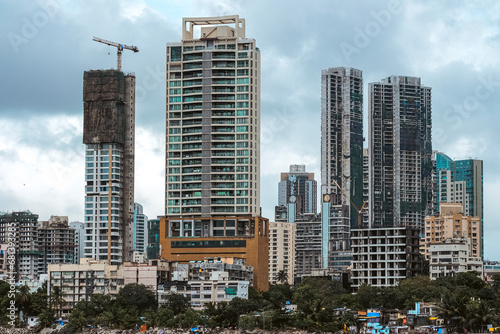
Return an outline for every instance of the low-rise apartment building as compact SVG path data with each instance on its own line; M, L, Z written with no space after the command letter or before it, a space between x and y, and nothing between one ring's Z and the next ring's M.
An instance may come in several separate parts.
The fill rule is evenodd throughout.
M419 254L419 229L407 227L389 227L387 228L357 229L352 229L352 249L353 253L352 274L353 288L357 289L363 283L379 287L397 285L400 280L413 277L421 272L422 263Z
M441 243L432 243L429 248L430 258L429 268L431 280L439 277L448 276L453 276L460 272L476 271L482 275L483 275L483 262L480 257L474 256L470 253L470 239L464 238L450 238Z

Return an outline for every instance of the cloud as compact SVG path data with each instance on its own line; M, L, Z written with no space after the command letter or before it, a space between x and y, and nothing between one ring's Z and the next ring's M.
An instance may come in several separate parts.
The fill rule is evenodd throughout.
M94 36L139 47L140 53L123 52L123 70L135 73L137 79L136 130L136 200L142 204L147 215L152 218L164 213L164 168L166 43L180 41L182 17L211 16L238 14L246 20L246 36L255 39L261 51L261 194L264 213L272 218L277 199L277 184L280 172L287 171L290 164L303 164L320 179L320 76L322 68L350 66L363 70L365 93L365 121L368 109L367 84L392 75L420 76L423 84L432 87L434 148L457 158L477 157L484 160L485 206L485 229L488 238L500 236L494 222L494 205L499 199L494 187L498 188L500 155L492 153L500 137L496 124L500 124L500 115L497 111L500 100L499 40L500 4L495 1L400 1L401 8L383 19L395 1L378 1L366 0L353 2L322 0L309 2L289 1L166 1L152 0L142 1L120 0L101 1L41 0L0 2L0 20L2 59L0 66L0 180L3 186L0 196L1 210L31 209L45 219L53 214L66 215L75 220L83 218L84 178L82 132L82 90L83 72L90 69L114 68L116 64L116 49L91 41ZM500 258L500 252L488 243L485 250L493 257ZM347 57L341 46L347 43L358 50ZM480 92L490 92L486 99L477 94L478 85L484 85Z

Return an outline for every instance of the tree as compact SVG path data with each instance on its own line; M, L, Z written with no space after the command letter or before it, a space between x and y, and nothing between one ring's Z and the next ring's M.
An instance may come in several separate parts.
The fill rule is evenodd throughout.
M157 309L157 304L155 294L149 289L145 285L139 284L127 284L120 290L118 294L116 299L119 304L137 308L137 310L145 311L145 310L150 308Z
M81 330L88 324L88 320L89 320L86 316L85 312L82 309L78 308L74 308L70 314L68 319L69 321L68 325L68 329L69 329L76 332Z
M498 293L500 292L500 273L494 273L492 277L492 281L491 285L495 292Z
M48 306L46 308L41 311L38 315L38 326L41 328L51 328L54 324L56 311L52 308L52 307Z
M482 300L478 301L473 300L468 303L467 307L468 317L467 326L471 331L478 332L483 332L487 325L494 323L495 313L489 306L486 302Z
M318 331L333 331L337 329L339 325L333 315L340 296L343 290L339 282L333 281L326 278L308 278L301 282L300 286L296 288L293 296L298 308L299 314L297 325L304 329Z
M26 322L26 316L31 312L32 306L32 296L29 288L25 283L24 285L20 285L17 289L16 300L16 307L18 307L20 312L21 311L22 311L23 317L22 322Z
M62 308L66 303L66 302L64 298L64 293L59 286L53 286L49 300L51 306L55 306L56 307L58 316L61 317L62 313Z
M179 314L183 312L187 309L191 307L190 306L189 298L181 294L172 293L172 294L167 295L165 299L166 299L165 307L167 307L171 309L174 313L175 314Z
M286 271L284 270L279 270L276 275L276 278L279 283L283 284L288 281L288 275Z
M358 305L359 308L364 309L379 307L380 305L378 298L376 289L370 285L364 283L359 286L356 296L356 301Z
M171 328L175 326L176 322L175 317L175 313L170 309L165 307L161 307L163 308L158 309L156 317L156 326L161 327L169 327Z
M395 289L396 293L397 305L393 308L406 309L414 308L415 302L424 302L439 301L440 293L435 284L428 276L419 275L412 278L405 279L399 282L398 286Z
M444 319L446 325L449 329L454 328L461 329L465 327L467 322L468 309L467 309L470 298L465 294L461 290L457 292L447 292L442 296L442 300L437 309L438 313L438 316Z
M39 314L48 307L49 303L49 299L47 293L47 281L45 281L42 285L36 292L31 295L31 307L33 314L37 315Z
M264 301L264 305L263 306L267 309L271 308L274 309L279 309L283 308L287 301L291 301L293 298L293 292L289 284L285 283L286 284L280 284L270 285L269 290L262 293Z
M194 327L200 325L201 321L201 316L199 312L191 309L192 308L187 308L183 313L179 314L179 325L183 328L189 328Z
M8 295L10 288L10 284L5 281L1 281L0 279L0 324L7 324L10 320L7 316L9 311L8 308L10 305L10 299Z

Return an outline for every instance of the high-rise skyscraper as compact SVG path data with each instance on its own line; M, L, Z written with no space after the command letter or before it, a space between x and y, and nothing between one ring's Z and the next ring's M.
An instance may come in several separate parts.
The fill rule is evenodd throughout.
M131 260L133 247L131 233L134 209L134 150L135 128L135 76L114 70L98 70L84 72L83 98L84 102L84 125L83 142L86 146L85 193L85 235L84 256L98 260L108 260L113 264L119 264Z
M254 267L254 284L258 289L266 290L268 285L268 220L260 217L260 55L255 39L245 37L245 20L236 15L219 17L183 18L181 42L167 43L167 93L165 218L160 219L161 257L171 261L198 261L221 254L245 258L246 264ZM195 26L199 28L199 36L195 36Z
M281 180L278 185L278 206L285 206L289 203L296 203L297 210L297 214L313 213L317 213L317 183L314 179L314 173L307 173L306 170L305 165L290 165L290 169L288 173L281 173Z
M350 68L339 67L323 70L321 76L321 172L322 212L322 237L321 256L322 268L332 268L343 270L350 264L351 258L350 237L351 229L358 227L358 211L362 208L363 198L363 83L361 70Z
M369 188L370 227L394 227L403 226L423 228L424 219L427 214L431 214L430 209L432 201L432 167L431 156L432 152L431 131L432 124L431 115L431 88L422 86L420 78L403 76L392 76L377 82L369 84L369 114L368 118L369 128Z
M208 217L220 215L260 216L260 196L259 192L260 164L260 52L254 39L245 37L245 20L234 14L230 16L207 18L183 18L182 42L167 43L167 80L166 187L165 214L169 217L191 216L196 217ZM201 26L200 36L195 37L194 26Z
M322 195L330 195L332 206L338 205L343 206L349 220L351 228L356 228L358 223L358 213L355 207L361 209L363 202L363 85L361 69L337 67L322 71L321 79L322 85L321 94L321 104L322 108L321 117L321 189Z

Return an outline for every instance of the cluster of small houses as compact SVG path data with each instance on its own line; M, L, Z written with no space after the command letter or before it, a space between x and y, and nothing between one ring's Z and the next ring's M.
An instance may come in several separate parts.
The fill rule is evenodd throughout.
M447 330L443 323L443 319L438 318L436 309L437 305L432 303L416 302L415 308L405 313L396 309L390 310L384 310L370 309L366 311L358 311L357 315L359 322L360 333L365 334L381 334L417 332L430 333L447 334ZM37 317L27 317L28 328L34 328L37 324ZM344 328L344 332L348 332L351 334L358 333L358 328L354 326ZM68 320L59 319L55 322L58 328L64 327ZM346 312L352 311L344 309L338 309L338 315L342 315ZM291 311L296 310L296 305L288 305L285 307ZM492 331L496 328L488 328ZM196 332L201 331L198 327Z

